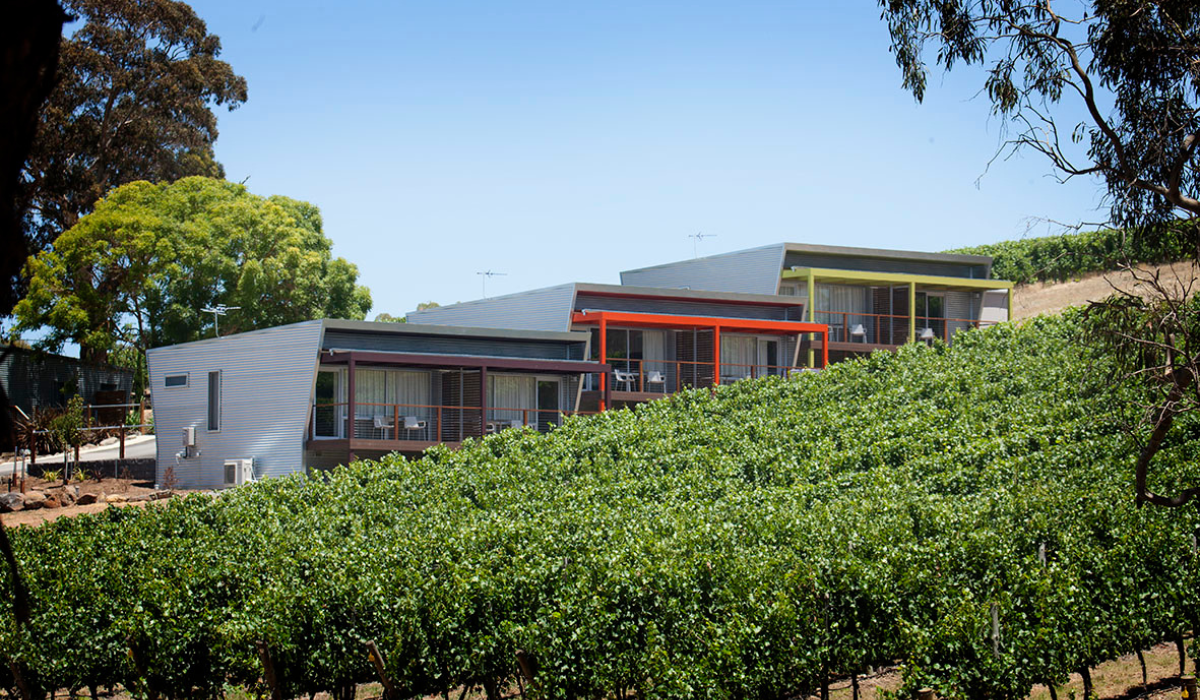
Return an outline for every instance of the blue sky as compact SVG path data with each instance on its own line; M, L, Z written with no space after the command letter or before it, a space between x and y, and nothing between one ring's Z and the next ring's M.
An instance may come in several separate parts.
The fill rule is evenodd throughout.
M1057 185L1044 161L1031 154L986 166L1004 137L1003 123L990 116L978 71L933 75L924 105L902 90L877 5L867 0L721 3L571 2L300 2L195 0L193 7L223 42L223 57L249 82L249 100L233 113L222 110L216 152L229 177L261 195L280 194L317 203L336 254L356 263L379 311L400 315L426 300L449 303L480 297L482 270L506 273L487 282L490 296L571 281L617 282L619 271L693 256L693 233L713 235L697 245L702 255L785 241L930 250L1052 233L1040 219L1068 222L1103 220L1101 190L1090 180Z

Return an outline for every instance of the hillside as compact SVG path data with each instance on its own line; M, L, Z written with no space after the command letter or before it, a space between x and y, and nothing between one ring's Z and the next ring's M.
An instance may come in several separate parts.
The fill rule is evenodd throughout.
M225 685L257 687L264 673L255 642L264 640L286 697L374 679L362 640L377 639L400 696L440 693L468 684L501 685L517 676L516 650L525 650L535 671L533 692L543 697L766 698L810 692L830 678L901 660L908 688L932 684L943 698L1024 698L1033 685L1178 636L1200 620L1200 560L1192 536L1200 520L1195 510L1136 509L1132 501L1130 448L1109 393L1105 361L1080 348L1074 314L968 333L952 347L915 345L788 380L773 378L683 394L636 409L574 419L549 435L512 430L454 450L436 448L421 460L360 463L318 479L275 479L217 497L192 496L143 512L115 511L15 531L15 549L29 580L34 612L28 632L0 624L0 649L46 688L116 683L177 697L218 694ZM1167 492L1200 479L1200 420L1188 416L1156 463L1154 488Z
M1019 320L1045 314L1057 314L1070 307L1084 306L1093 301L1101 300L1119 290L1144 293L1144 287L1130 273L1121 271L1091 272L1070 280L1036 282L1018 285L1014 291L1014 319ZM1160 281L1193 292L1200 291L1200 268L1189 262L1145 264L1139 266L1140 274L1159 275Z

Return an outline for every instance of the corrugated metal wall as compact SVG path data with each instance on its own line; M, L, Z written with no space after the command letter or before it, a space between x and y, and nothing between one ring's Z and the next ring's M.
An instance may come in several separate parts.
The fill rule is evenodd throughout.
M255 477L278 476L304 471L304 444L322 331L322 321L311 321L215 339L149 350L148 361L158 448L157 481L162 484L166 468L174 466L179 488L221 488L224 483L223 463L227 459L254 458ZM221 371L220 431L207 431L208 372ZM177 461L174 455L182 449L181 433L184 426L195 426L198 456ZM166 375L188 374L188 386L167 388L164 384Z
M625 298L590 294L581 291L577 296L575 303L575 310L599 310L701 316L771 320L800 320L801 310L795 307L757 306L712 301L704 302L694 302L682 300Z
M526 330L565 331L570 327L571 301L574 295L574 283L468 302L411 312L406 316L410 324L429 324Z
M1005 291L988 291L983 293L981 305L980 319L985 322L1002 322L1010 320L1008 317L1008 295L1013 293L1012 289Z
M696 290L776 295L779 286L784 247L778 244L753 249L621 272L621 285L667 288L686 288Z
M418 336L403 334L363 333L359 332L330 330L326 332L322 345L323 349L348 349L426 354L447 354L557 360L583 360L584 342L571 343L560 341L542 341L494 338L478 338L451 336Z
M30 415L35 405L39 409L63 407L72 395L79 394L87 405L95 402L96 391L121 391L128 397L131 390L133 371L105 365L93 365L82 363L79 359L50 354L39 353L21 348L13 348L0 363L0 379L11 402ZM4 348L0 348L0 356L4 355Z

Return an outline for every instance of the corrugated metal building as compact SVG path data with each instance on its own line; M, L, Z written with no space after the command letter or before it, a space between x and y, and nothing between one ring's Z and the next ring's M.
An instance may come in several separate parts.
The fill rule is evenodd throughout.
M79 359L12 346L0 345L0 379L11 402L27 414L37 410L62 407L74 395L80 395L86 404L96 404L96 392L121 392L125 397L120 403L128 402L133 380L133 371L108 365L84 363Z
M279 476L342 464L358 456L377 456L393 451L414 452L440 442L453 442L521 424L547 430L576 408L582 375L603 369L587 359L589 335L581 333L501 330L330 320L317 320L149 350L148 365L158 440L158 483L172 482L182 488L221 488L252 478Z

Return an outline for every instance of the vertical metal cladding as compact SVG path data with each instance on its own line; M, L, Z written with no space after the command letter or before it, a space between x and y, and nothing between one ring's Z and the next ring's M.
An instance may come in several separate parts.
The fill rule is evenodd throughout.
M784 252L784 244L775 244L763 247L621 272L621 285L666 288L686 288L694 290L774 295L778 290Z
M253 458L255 477L279 476L304 471L304 442L322 332L322 321L317 320L191 343L152 349L147 353L157 438L157 480L162 485L167 468L174 467L177 485L181 488L220 488L224 486L224 460ZM207 431L209 372L220 372L220 430ZM176 454L182 450L182 428L195 427L197 455L176 461ZM166 387L166 377L188 375L184 386Z
M409 323L542 331L569 331L571 320L571 306L575 289L574 284L565 284L520 293L471 301L409 313L407 317Z

